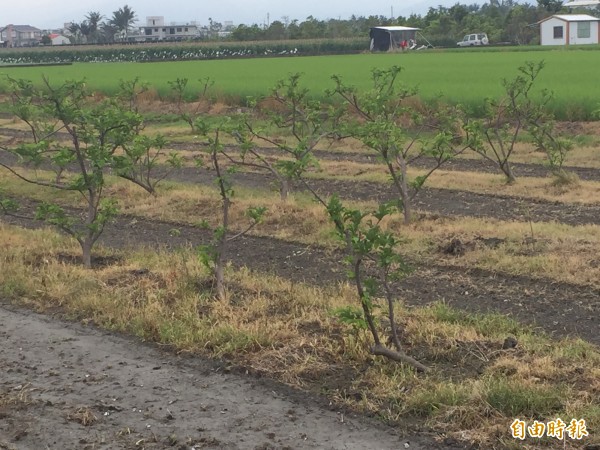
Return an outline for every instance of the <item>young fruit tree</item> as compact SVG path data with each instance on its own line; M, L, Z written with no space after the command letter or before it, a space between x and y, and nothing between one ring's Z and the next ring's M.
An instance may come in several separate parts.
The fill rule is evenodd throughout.
M541 61L537 63L529 62L518 68L519 73L513 80L503 80L504 94L500 99L486 99L484 119L472 119L464 127L467 134L467 140L471 149L478 154L496 165L505 176L508 184L516 182L516 176L511 164L511 158L514 154L519 137L525 132L531 133L540 147L545 149L549 155L551 164L558 165L562 168L562 162L570 147L568 143L554 136L553 123L547 110L547 106L552 97L550 92L543 90L536 96L533 89L545 62Z
M331 108L325 109L321 102L311 99L309 90L300 85L301 74L296 73L278 82L269 98L275 102L268 112L266 126L257 125L248 115L244 116L244 126L238 129L236 136L241 149L240 158L242 163L266 170L276 179L281 200L285 201L288 197L293 182L305 171L318 166L318 162L314 155L314 150L319 143L333 135L333 124L338 120L343 110ZM258 146L257 141L274 148L274 161L268 160L268 149ZM277 138L272 137L273 130L284 131L285 135Z
M145 122L140 121L135 129L135 135L131 142L122 143L122 153L114 155L113 166L113 173L136 184L154 196L157 196L157 186L175 170L182 167L183 162L179 154L171 151L168 155L163 151L166 145L166 139L160 134L155 135L141 134L145 127ZM137 77L132 80L120 80L119 87L116 97L122 107L134 113L139 115L139 97L148 90L147 84L142 82Z
M230 149L223 144L223 135L231 136L240 126L228 117L210 117L197 106L185 104L184 100L186 87L188 83L188 79L178 79L170 84L178 99L178 105L180 116L190 127L190 131L203 139L196 157L197 165L202 166L206 164L204 156L208 156L208 165L213 172L221 203L221 214L220 223L212 229L212 238L208 244L199 246L199 253L200 259L204 266L212 272L214 288L219 299L223 301L227 299L225 276L226 252L230 242L245 235L261 222L266 211L265 207L250 207L245 211L250 223L243 229L235 234L231 232L230 210L235 192L232 183L232 175L239 169L239 163L229 155ZM210 80L204 80L204 89L201 97L205 99ZM211 228L207 221L202 221L202 227Z
M381 226L384 219L395 212L395 206L390 203L380 204L377 210L365 212L360 209L345 207L335 194L328 202L310 188L309 184L303 180L305 185L325 208L339 238L344 242L346 257L345 262L349 267L348 276L355 286L361 309L357 311L350 307L337 311L338 317L356 327L368 329L373 339L373 344L370 348L371 354L410 365L420 372L429 370L425 365L408 355L403 349L399 336L395 313L395 299L392 287L393 283L399 281L409 273L410 269L396 249L400 240ZM377 319L377 310L383 310L389 322L389 341L394 348L387 347L382 339ZM379 304L382 298L385 302L384 308Z
M388 69L373 69L372 74L373 88L361 93L354 87L346 85L340 76L332 76L336 87L329 93L342 99L344 108L348 111L344 120L339 121L337 135L355 138L368 148L376 152L378 158L386 167L394 188L398 193L405 223L410 222L412 215L412 205L415 198L429 177L445 163L467 149L467 145L462 145L461 128L461 112L457 109L438 104L435 108L417 107L413 99L418 91L398 85L398 80L401 70L397 65ZM431 161L424 173L412 177L408 170L415 162L428 157Z
M56 226L76 239L81 246L83 265L89 269L92 265L92 249L106 226L117 215L117 201L106 195L106 175L115 165L121 151L135 142L142 119L140 115L123 107L113 100L97 101L82 81L69 81L54 87L45 77L40 88L30 81L9 79L10 92L13 114L26 124L31 139L0 146L0 150L18 157L18 164L7 164L0 161L1 166L23 181L54 190L77 192L82 200L83 211L78 208L67 208L55 202L43 202L37 209L35 218ZM4 199L3 203L14 210L15 204ZM40 169L33 172L27 168Z
M286 173L290 180L302 184L325 209L334 225L337 236L343 241L346 255L345 262L350 266L349 277L356 287L357 295L361 306L359 311L349 307L337 313L341 320L369 330L374 341L369 351L374 355L383 356L395 361L408 364L420 371L426 371L427 367L404 352L399 338L395 315L395 300L391 284L399 280L410 271L396 250L399 241L394 235L382 227L382 222L396 210L392 204L381 204L376 211L366 212L344 206L335 194L331 199L327 200L314 190L304 176L308 166L307 161L317 162L312 151L319 140L333 135L336 124L342 115L343 108L337 107L327 110L317 101L308 101L304 91L302 101L298 101L298 77L293 75L288 82L279 82L278 87L287 86L286 94L282 96L285 105L289 102L294 106L280 119L274 119L296 139L297 146L287 147L302 157L291 159L287 163ZM380 308L379 301L382 296L385 300L385 307L390 325L389 340L395 349L388 348L382 339L376 311ZM266 141L271 139L263 133L258 133L252 125L246 124L252 135ZM311 120L322 122L317 126L306 126L305 117L315 117Z

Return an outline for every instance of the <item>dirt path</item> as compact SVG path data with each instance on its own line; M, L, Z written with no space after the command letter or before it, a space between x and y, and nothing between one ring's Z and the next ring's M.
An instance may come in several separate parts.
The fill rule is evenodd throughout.
M0 303L0 449L194 449L207 448L232 449L439 449L448 447L438 446L430 437L401 437L391 429L368 419L346 414L325 405L324 401L271 382L231 373L217 364L199 359L178 357L134 340L29 312L8 308ZM92 414L97 420L87 427L80 423L84 413L93 420ZM22 398L11 406L1 406L7 396Z

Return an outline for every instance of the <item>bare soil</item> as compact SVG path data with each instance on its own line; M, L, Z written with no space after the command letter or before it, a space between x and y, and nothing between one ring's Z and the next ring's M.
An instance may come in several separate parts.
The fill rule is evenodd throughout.
M547 279L536 279L525 276L514 276L481 270L417 265L414 272L402 282L398 296L409 305L425 305L442 300L450 305L469 312L498 312L539 328L555 336L577 336L600 345L600 290L593 287L554 282ZM246 236L230 243L227 257L234 263L261 272L270 272L288 279L323 285L345 280L345 266L340 264L343 255L315 246L308 246L282 240L265 237ZM159 249L169 250L185 246L194 246L209 242L210 236L206 231L187 225L122 216L111 226L106 229L100 240L101 244L117 249L144 246ZM4 216L0 220L28 227L41 227L42 223ZM171 232L175 227L179 233Z
M483 194L459 190L427 188L421 190L415 199L413 206L414 210L445 216L458 216L483 218L487 217L507 221L558 222L571 225L600 224L600 204L570 204L534 199L530 199L508 196ZM397 195L388 184L359 181L309 179L310 187L324 196L336 194L344 199L357 200L387 201L397 199ZM174 172L169 176L170 180L188 183L196 183L214 186L214 174L204 169L183 168ZM257 189L263 189L275 180L263 173L238 172L233 175L234 182L246 187ZM295 186L295 190L302 190L302 186Z
M174 355L167 349L148 346L131 339L9 307L0 301L0 449L59 448L105 449L220 448L268 449L283 448L400 448L423 449L450 448L424 432L407 437L390 428L328 405L326 400L247 374L233 373L225 363ZM478 270L466 270L433 265L416 267L415 272L402 282L398 296L409 305L425 305L440 300L468 312L500 312L555 336L577 336L600 346L600 289ZM572 225L600 224L600 205L578 205L458 191L426 188L417 197L416 209L435 214L494 218L512 220L556 221ZM325 285L345 280L345 268L339 264L341 254L320 248L269 238L248 236L232 242L227 256L233 262L260 272L271 272L289 279ZM208 232L183 224L122 216L102 235L101 244L118 249L143 246L166 250L208 242ZM344 193L344 198L362 200L391 200L391 188L381 183L323 180L310 181L321 194ZM213 175L203 170L184 168L170 175L172 180L213 185ZM492 172L493 167L480 160L455 160L446 169ZM236 181L245 186L265 189L265 175L238 172ZM548 171L540 165L515 164L518 175L544 176ZM0 221L28 227L41 227L42 223L0 216ZM581 179L598 180L600 170L576 168ZM325 158L339 158L334 152L321 152ZM3 405L2 398L20 399Z
M486 159L470 159L457 157L447 162L442 166L442 170L501 174L497 165ZM315 150L314 153L317 158L332 161L346 162L350 161L359 163L372 164L377 162L377 157L375 153L361 152L352 152L320 150ZM540 164L515 163L511 164L516 177L545 177L551 174L549 168ZM600 181L600 169L596 168L571 166L565 165L563 170L576 174L581 180L592 181ZM432 158L422 157L411 163L415 168L430 169L436 166L436 161ZM169 146L177 150L197 150L203 146L197 144L183 143L170 143ZM261 152L266 155L278 156L279 152L271 148L260 148ZM4 129L0 129L1 134Z
M232 372L222 364L188 356L177 356L168 351L107 332L18 309L0 303L0 443L0 449L194 449L207 448L230 449L436 449L457 448L437 443L429 434L402 436L395 430L369 419L338 410L324 400L270 381ZM1 400L11 396L19 399L5 406Z
M531 199L500 195L483 194L460 190L430 188L424 187L415 199L412 209L444 216L487 217L508 221L558 222L571 225L600 224L600 204L570 204L537 199ZM385 201L397 199L397 195L388 184L372 182L315 179L310 181L311 187L324 196L336 194L347 200L362 200ZM207 170L193 167L184 167L170 173L167 179L178 182L214 186L214 174ZM265 189L275 184L275 179L267 173L238 172L233 175L235 183L248 188L257 189ZM452 162L445 168L458 167L462 170L485 171L486 162L475 160L457 160ZM577 168L576 172L584 179L600 179L600 169ZM527 170L532 174L543 176L547 175L547 169L539 165L529 164ZM4 152L0 156L0 161L7 164L18 164L17 158ZM295 186L294 190L302 190L303 186ZM22 132L7 129L17 134ZM4 129L0 128L0 133L4 133Z

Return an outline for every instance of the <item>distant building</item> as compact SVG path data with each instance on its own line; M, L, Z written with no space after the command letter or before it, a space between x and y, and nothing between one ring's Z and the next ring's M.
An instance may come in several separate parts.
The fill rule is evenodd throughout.
M0 29L0 40L8 47L19 47L39 45L42 35L42 30L28 25L14 25L10 24Z
M52 33L48 35L51 41L51 45L55 46L58 45L67 45L71 44L71 42L69 38L57 33Z
M539 22L540 26L540 45L569 45L598 44L600 35L600 19L584 14L576 14L568 15L553 15Z
M199 29L195 22L187 23L172 23L166 25L163 16L150 16L146 18L146 25L139 27L140 34L144 37L146 41L185 40L195 38L200 36Z
M74 22L66 22L63 24L63 28L59 31L60 30L53 30L53 32L60 34L62 34L64 36L71 36L74 34L70 32L71 28L74 24Z

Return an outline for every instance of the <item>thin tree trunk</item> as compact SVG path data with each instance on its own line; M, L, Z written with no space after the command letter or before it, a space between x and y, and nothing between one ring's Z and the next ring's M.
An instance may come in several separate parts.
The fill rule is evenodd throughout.
M217 294L219 300L224 301L226 297L224 278L224 261L223 254L220 250L216 256L214 273L215 279L215 286Z
M219 134L217 131L216 138L215 147L212 152L212 156L213 166L216 172L222 201L222 230L218 238L215 251L216 253L214 261L215 266L214 271L214 276L218 298L222 301L226 300L225 284L224 279L224 255L227 243L227 238L230 201L217 156L217 148L219 140Z
M279 179L279 187L280 199L282 202L286 202L288 198L289 194L290 184L290 180L283 177Z
M395 321L394 300L389 286L387 280L387 274L386 274L383 281L387 299L388 305L388 317L390 321L391 333L392 342L398 351L401 351L401 346Z
M222 199L222 220L223 231L217 243L216 248L214 276L215 278L215 286L218 298L223 301L226 300L225 284L224 279L225 251L227 239L230 199L225 196Z
M378 332L373 319L372 313L369 307L365 301L365 294L364 289L362 285L362 278L360 270L361 260L355 258L354 265L354 270L355 282L358 294L368 326L374 339L375 345L377 347L381 347L381 343Z
M404 224L410 223L412 216L412 208L409 190L407 180L407 167L406 160L402 157L400 160L400 166L402 177L401 183L402 193L403 208L404 218Z
M228 218L230 201L228 197L222 197L223 205L222 203L223 223L223 231L217 246L215 258L215 270L214 274L215 278L216 288L218 298L222 301L226 300L225 284L224 277L224 254L227 240Z
M411 222L412 218L412 210L410 198L408 194L408 192L403 192L402 198L403 200L403 206L404 224L408 224Z
M516 175L515 177L511 164L510 166L510 161L506 160L499 166L505 175L507 179L507 184L512 184L516 182Z
M89 195L88 202L88 212L85 224L86 226L86 232L82 243L81 241L82 253L82 261L85 268L90 269L92 268L92 262L91 258L93 245L95 241L94 237L94 233L91 228L97 216L96 193L92 188L88 188Z
M393 183L401 197L404 220L404 224L408 224L412 218L412 212L410 194L408 189L407 176L407 166L406 161L402 155L398 155L397 160L400 167L400 172L401 176L399 177L391 162L387 161L388 171L392 177Z
M92 253L93 241L91 236L87 236L81 243L82 253L82 262L83 266L87 269L92 269Z

